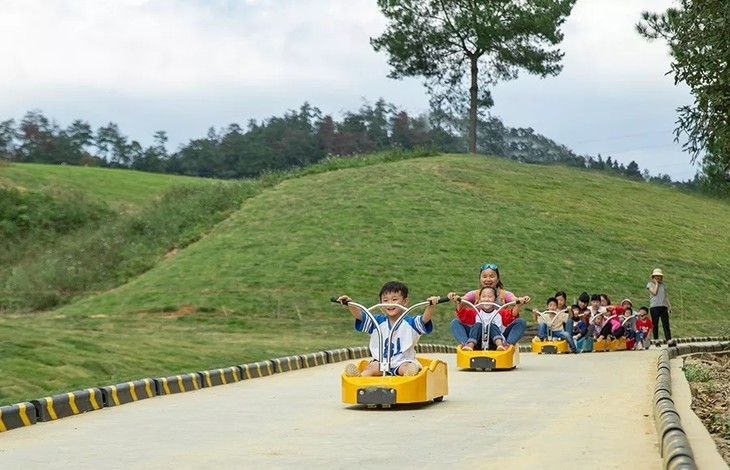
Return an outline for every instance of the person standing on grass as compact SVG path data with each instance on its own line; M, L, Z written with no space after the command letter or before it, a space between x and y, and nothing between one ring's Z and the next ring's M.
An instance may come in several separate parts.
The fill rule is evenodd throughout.
M647 283L646 287L650 295L650 314L653 325L653 338L657 341L659 334L659 322L661 320L665 339L669 345L671 338L669 315L671 311L671 307L665 285L663 281L663 271L657 267L651 274L651 281Z

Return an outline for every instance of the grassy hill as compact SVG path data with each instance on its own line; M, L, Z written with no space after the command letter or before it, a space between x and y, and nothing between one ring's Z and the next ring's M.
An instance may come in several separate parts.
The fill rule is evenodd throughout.
M98 198L114 209L134 210L150 203L154 196L162 193L174 185L204 183L205 179L190 177L140 172L131 170L90 167L69 166L65 165L0 163L0 186L4 186L34 190L50 188L54 191L64 191L81 192L92 198Z
M156 375L194 371L291 354L366 343L366 337L353 331L348 310L328 302L330 296L346 293L364 304L375 303L378 289L385 280L401 279L411 287L411 300L475 288L481 262L497 262L507 289L532 296L539 307L558 289L565 290L572 301L581 291L608 293L615 302L630 296L637 306L648 302L644 286L653 267L663 267L674 310L672 319L675 335L728 334L730 323L724 312L730 303L730 284L726 273L730 267L730 204L665 188L557 166L531 166L500 159L451 155L374 164L336 171L316 172L286 180L247 199L238 211L197 242L127 284L51 312L26 316L0 317L0 369L7 384L0 389L0 404L54 392ZM434 335L422 342L452 342L448 327L453 311L448 304L437 307Z

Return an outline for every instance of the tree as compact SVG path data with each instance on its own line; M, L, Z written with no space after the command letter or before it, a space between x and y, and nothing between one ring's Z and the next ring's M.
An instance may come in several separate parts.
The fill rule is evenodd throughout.
M491 107L493 103L488 87L502 80L516 79L521 68L539 76L557 75L561 70L563 53L554 47L562 41L563 37L560 27L570 13L576 0L417 0L378 0L379 7L389 22L384 34L369 41L376 51L384 50L389 54L390 78L424 76L433 107L442 107L444 102L463 111L465 103L469 102L469 153L476 153L476 130L479 111ZM468 99L464 78L469 75Z
M670 66L670 71L674 76L675 84L685 82L694 98L694 104L677 108L678 116L675 140L679 141L681 135L685 134L687 139L682 148L690 152L692 164L702 155L702 165L706 186L714 192L726 195L730 194L728 179L730 175L730 9L726 0L680 0L680 8L670 8L662 14L643 12L642 19L636 26L638 33L650 41L661 38L667 41L673 61Z

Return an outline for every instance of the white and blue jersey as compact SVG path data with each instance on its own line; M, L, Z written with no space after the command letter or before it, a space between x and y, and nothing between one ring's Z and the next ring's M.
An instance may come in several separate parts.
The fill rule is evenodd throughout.
M371 335L369 346L372 357L377 360L381 357L383 361L387 361L389 348L391 352L391 360L390 367L391 371L396 369L405 362L417 362L415 358L415 348L421 335L431 333L433 329L433 322L424 323L421 315L413 317L407 315L398 326L392 338L392 345L388 338L391 331L391 325L387 315L374 315L378 324L374 324L366 313L362 311L362 320L355 320L355 330L367 333ZM378 352L379 344L376 328L379 330L384 342L382 354Z

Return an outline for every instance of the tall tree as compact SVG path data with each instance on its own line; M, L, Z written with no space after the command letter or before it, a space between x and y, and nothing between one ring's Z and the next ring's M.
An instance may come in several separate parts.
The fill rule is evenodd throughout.
M678 141L682 133L686 135L685 150L689 151L693 163L701 156L706 187L714 192L730 196L730 104L730 4L725 0L679 0L680 8L670 8L662 14L643 12L642 19L637 25L637 32L649 41L661 38L667 41L673 60L669 70L674 76L675 84L684 83L688 86L694 98L694 104L678 108L678 117L675 135Z
M464 103L469 102L469 152L476 153L476 133L478 113L493 105L489 87L500 81L515 79L521 69L540 76L557 75L562 69L561 61L563 54L556 46L564 39L560 28L571 11L575 0L378 0L379 7L389 22L386 31L379 37L370 40L376 51L384 50L388 53L391 69L390 78L423 76L426 80L426 85L432 100L432 106L442 106L445 100L453 107L464 108ZM468 75L469 81L467 98L465 79Z

